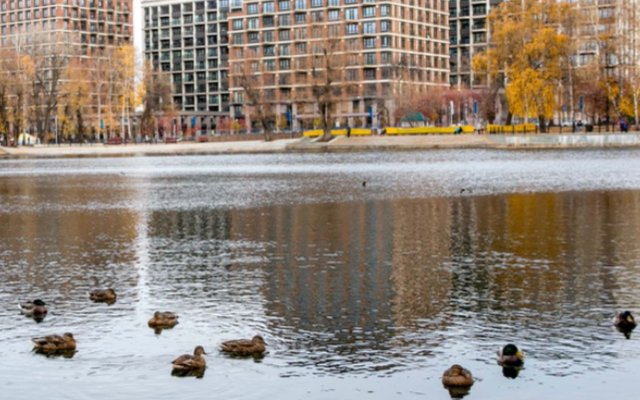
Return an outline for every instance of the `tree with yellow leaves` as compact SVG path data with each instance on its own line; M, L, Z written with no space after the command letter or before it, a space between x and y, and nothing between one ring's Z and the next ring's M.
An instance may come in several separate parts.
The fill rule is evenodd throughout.
M70 139L74 137L84 141L86 138L86 124L90 110L92 99L92 90L89 77L91 64L82 59L78 58L71 61L66 69L63 77L57 113L57 134Z
M489 81L496 82L504 85L510 112L527 120L531 117L537 117L543 132L546 126L546 121L552 117L556 107L556 99L555 90L562 80L563 61L567 59L570 51L569 37L560 30L564 20L573 12L570 4L553 0L508 0L494 9L489 17L489 27L491 34L490 48L485 53L478 55L473 64L476 71L487 76Z

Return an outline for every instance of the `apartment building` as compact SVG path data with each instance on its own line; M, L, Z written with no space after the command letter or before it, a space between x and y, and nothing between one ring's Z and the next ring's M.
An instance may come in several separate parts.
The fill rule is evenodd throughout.
M395 102L402 93L400 88L409 85L424 91L431 87L445 87L449 86L448 11L446 0L293 0L231 1L229 17L229 46L231 110L232 119L243 121L249 128L251 115L246 109L244 89L239 83L241 75L245 73L247 59L251 60L256 86L267 94L265 99L272 105L274 124L279 128L295 130L312 126L320 114L308 89L312 66L308 59L311 55L328 42L338 40L345 46L336 56L348 58L349 62L344 65L352 92L333 110L339 121L350 126L376 126L383 111L392 117ZM299 92L306 93L307 101L298 96Z
M489 38L488 24L487 17L492 8L500 4L503 0L449 0L449 7L449 35L450 44L449 48L450 60L450 83L452 87L457 89L472 88L476 86L476 82L472 68L472 60L475 55L486 50Z
M230 3L226 0L144 0L142 4L144 16L144 48L145 58L151 61L156 69L164 72L171 80L173 87L173 104L180 115L163 128L190 135L208 133L220 125L221 121L229 112L228 50L227 17Z
M71 47L81 48L81 54L91 55L110 46L116 46L132 42L132 0L3 0L0 5L0 45L9 45L18 38L34 33L42 34L51 36L60 33L69 33L65 38Z

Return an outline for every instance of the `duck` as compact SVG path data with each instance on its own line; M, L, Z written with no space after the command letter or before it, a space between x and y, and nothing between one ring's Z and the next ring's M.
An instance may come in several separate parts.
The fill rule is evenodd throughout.
M443 385L447 386L456 387L470 387L474 384L474 380L472 375L469 370L463 368L460 364L455 364L452 366L443 373L442 379Z
M264 340L261 335L256 335L250 340L244 339L224 341L221 345L221 351L236 356L262 356L266 349Z
M169 312L163 312L155 311L153 317L148 322L148 326L152 328L171 328L178 324L178 317L175 313Z
M201 370L206 368L206 361L203 356L207 354L202 346L198 345L200 346L195 347L193 355L188 354L184 354L172 361L173 369L177 371L188 371Z
M35 300L30 302L20 303L20 309L23 315L31 317L45 316L48 311L45 302L40 299Z
M49 353L72 351L76 350L76 343L75 339L71 333L64 333L62 336L58 335L51 335L32 339L34 346L34 350L38 352Z
M116 292L111 287L107 289L98 289L94 290L89 293L91 300L95 302L105 302L111 304L115 302L117 297Z
M616 314L613 320L613 325L621 331L625 332L629 332L633 330L637 325L633 316L630 311L624 311Z
M524 361L524 353L518 349L517 345L511 344L507 344L498 352L498 356L497 360L500 365L508 367L519 367L523 365Z

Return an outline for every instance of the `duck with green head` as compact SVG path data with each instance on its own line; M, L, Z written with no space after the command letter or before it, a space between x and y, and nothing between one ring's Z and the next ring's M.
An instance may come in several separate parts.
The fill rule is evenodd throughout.
M633 330L637 325L633 316L629 310L617 313L613 321L614 324L619 330L629 332Z
M37 320L42 320L48 312L45 302L40 299L35 300L30 302L21 303L20 306L21 313L26 316L31 317Z
M517 345L511 344L507 344L498 352L498 356L497 360L500 365L507 367L519 367L523 366L524 362L524 353L518 349Z

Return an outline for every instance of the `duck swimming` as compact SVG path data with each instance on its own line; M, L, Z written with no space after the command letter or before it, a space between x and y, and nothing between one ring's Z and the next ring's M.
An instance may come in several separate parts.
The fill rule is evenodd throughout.
M474 384L474 380L472 375L470 371L457 364L455 364L445 371L442 377L442 381L445 386L460 387L470 387Z
M250 340L243 339L226 341L221 344L221 351L236 356L250 356L261 357L266 350L264 339L260 335L256 335Z
M26 316L31 317L42 320L46 315L48 311L45 302L39 299L29 302L21 303L20 306L21 313Z
M207 354L202 346L197 346L194 350L194 355L185 354L180 356L171 362L175 371L180 371L189 372L198 370L202 370L206 368L206 361L203 356L203 354Z
M74 351L76 348L76 341L71 333L64 333L62 336L58 335L51 335L32 339L34 345L34 349L36 352L47 353L52 353Z
M152 328L159 329L165 329L174 327L178 322L178 317L175 313L169 312L162 312L156 311L153 316L148 322L148 326Z
M91 300L95 302L103 302L111 304L115 303L117 297L116 292L111 287L107 289L98 289L94 290L89 293Z
M497 360L500 365L507 367L521 367L524 362L524 353L518 349L516 345L512 344L507 344L498 352L498 356Z
M622 311L624 312L617 313L613 320L613 324L620 330L629 332L633 330L637 325L633 316L630 311Z

